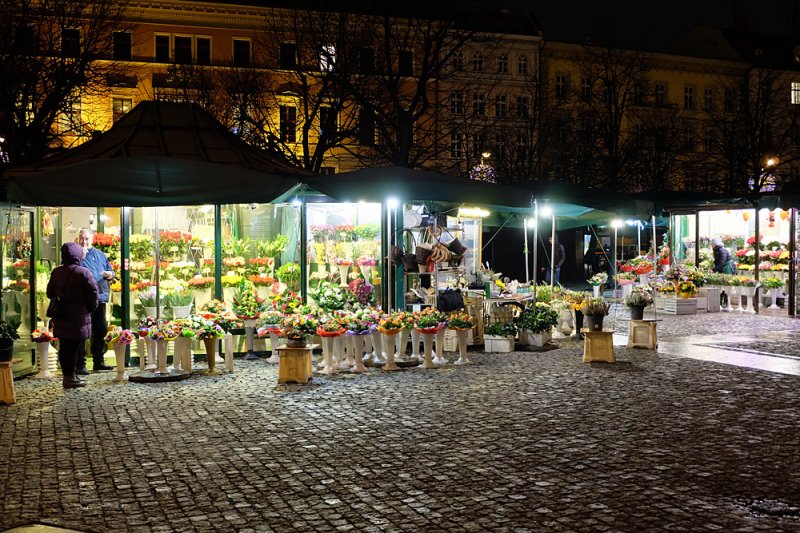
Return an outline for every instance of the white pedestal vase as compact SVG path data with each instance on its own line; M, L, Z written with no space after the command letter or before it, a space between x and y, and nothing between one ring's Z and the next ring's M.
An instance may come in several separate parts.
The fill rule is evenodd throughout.
M339 370L347 371L350 367L346 351L345 335L339 335L334 338L334 357Z
M137 352L139 356L139 370L141 371L145 370L146 366L146 362L147 356L145 345L145 340L143 337L139 337L136 339L137 347Z
M372 361L377 364L382 364L386 362L385 353L383 346L383 340L382 335L383 334L376 330L372 332L371 336L373 347L372 357Z
M159 340L155 341L157 357L157 368L154 373L160 374L164 374L168 373L167 364L167 356L168 340Z
M633 285L632 283L628 283L620 286L622 291L622 297L623 299L630 295L632 293Z
M433 363L432 356L433 338L435 334L431 333L420 333L423 339L423 360L422 367L426 369L432 369L437 368L437 365Z
M458 343L459 358L453 363L459 365L472 364L468 357L467 350L467 345L468 335L470 330L466 329L457 329L456 332Z
M179 369L186 371L191 372L192 368L191 353L191 338L181 336L176 338L173 345L173 366L176 370ZM180 361L180 367L175 366L175 361Z
M354 356L354 365L350 368L350 372L355 373L363 373L368 371L366 367L363 364L363 356L364 350L363 346L364 336L360 335L347 335L346 337L350 345L350 349Z
M393 371L400 370L400 368L395 362L395 348L397 333L383 333L383 343L386 350L386 361L383 367L383 371Z
M322 337L323 356L324 364L323 368L319 372L326 375L331 375L339 372L339 368L335 365L333 356L334 346L334 337Z
M594 285L593 287L592 285L593 297L595 297L596 298L601 296L600 293L600 286L598 285Z
M737 311L741 309L735 303L735 298L738 298L740 295L740 287L731 286L726 288L730 290L727 291L728 297L728 304L727 311ZM741 300L739 300L739 304L741 304Z
M280 338L278 334L274 330L270 330L269 333L270 341L270 345L272 352L271 357L267 361L268 363L273 364L279 364L280 360L279 353L277 349L280 344Z
M745 296L747 300L745 305L742 305L740 300L740 312L751 314L755 314L755 309L753 303L757 287L750 287L742 286L741 288L740 286L741 296Z
M415 329L410 330L411 346L411 357L419 359L420 354L419 347L421 339L421 334Z
M49 368L49 356L50 342L37 342L36 344L38 366L39 370L35 377L37 379L48 379L52 377Z
M777 304L777 297L778 299L780 289L778 288L771 288L770 290L771 304L768 309L780 309L780 308Z
M147 337L145 339L145 343L147 351L147 360L146 369L155 369L157 366L157 358L156 341Z
M125 362L126 344L114 343L113 348L115 353L116 365L116 374L112 381L116 383L125 382Z
M407 329L403 329L397 334L396 341L396 361L407 361L408 359L406 356L406 348L408 343L409 337L411 330Z
M445 328L441 328L435 335L435 351L434 356L433 363L438 365L447 364L448 362L444 356L445 350L445 344L444 339L446 331Z
M340 282L339 286L343 288L348 288L348 273L350 266L348 265L339 265L338 267L340 275Z
M223 361L225 365L226 371L233 372L233 354L234 348L233 335L228 331L224 336L222 340L224 347L224 357Z
M164 316L164 309L165 307L163 305L157 308L155 307L144 307L146 316L154 316L152 317L158 316L159 318L163 318ZM157 316L157 312L158 310L158 314Z
M254 360L259 358L253 350L254 338L254 334L256 323L256 319L246 319L242 321L244 322L247 346L247 351L245 359L250 360Z

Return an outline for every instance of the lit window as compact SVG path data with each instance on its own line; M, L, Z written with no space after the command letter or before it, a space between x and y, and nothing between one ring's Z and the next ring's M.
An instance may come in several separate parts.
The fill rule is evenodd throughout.
M791 82L791 104L795 105L800 104L800 82Z
M324 45L320 53L320 70L324 72L328 72L332 71L336 61L336 53L335 46L331 45Z
M115 122L131 110L132 106L132 98L116 98L116 97L112 99L112 111L113 121Z

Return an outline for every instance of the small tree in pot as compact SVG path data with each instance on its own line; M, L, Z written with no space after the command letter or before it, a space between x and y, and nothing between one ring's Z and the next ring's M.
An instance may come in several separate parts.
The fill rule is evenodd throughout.
M558 315L557 311L547 304L542 302L537 302L536 304L527 306L514 321L520 333L520 340L523 344L537 346L543 346L550 338L550 331L558 322Z

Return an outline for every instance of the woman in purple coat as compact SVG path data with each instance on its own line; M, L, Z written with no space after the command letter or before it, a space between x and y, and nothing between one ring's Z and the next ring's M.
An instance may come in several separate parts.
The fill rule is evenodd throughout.
M53 326L54 336L59 339L59 362L63 372L63 388L74 388L86 386L86 382L76 377L77 356L81 345L91 336L91 314L98 305L98 289L91 272L80 264L85 252L79 243L68 242L61 246L62 265L53 270L47 288L47 297L52 299L60 295L61 303L59 316L53 318Z

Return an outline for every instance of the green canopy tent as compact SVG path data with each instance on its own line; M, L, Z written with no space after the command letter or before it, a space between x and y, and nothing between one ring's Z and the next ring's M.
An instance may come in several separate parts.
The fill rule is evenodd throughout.
M11 202L55 206L154 206L268 202L285 193L298 184L296 177L307 174L246 144L230 132L206 111L196 104L147 101L140 103L109 130L83 145L30 166L10 170L7 197Z

